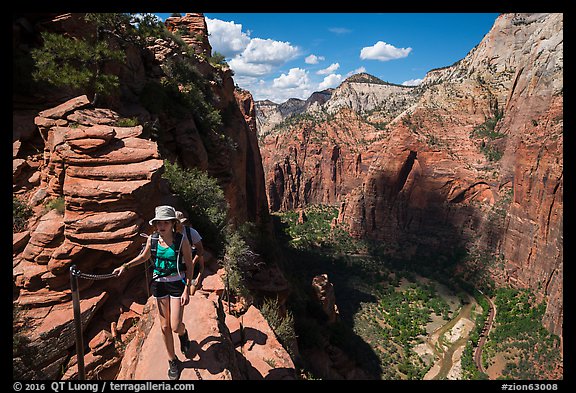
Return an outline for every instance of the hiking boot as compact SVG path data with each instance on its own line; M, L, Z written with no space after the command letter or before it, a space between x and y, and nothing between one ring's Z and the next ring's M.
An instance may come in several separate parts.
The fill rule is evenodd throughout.
M190 341L188 337L188 333L187 330L186 330L183 335L180 335L178 336L180 340L180 348L183 354L186 355L190 349Z
M180 360L176 357L175 359L171 360L169 360L169 366L168 375L170 380L178 380L180 375L181 368L181 364Z

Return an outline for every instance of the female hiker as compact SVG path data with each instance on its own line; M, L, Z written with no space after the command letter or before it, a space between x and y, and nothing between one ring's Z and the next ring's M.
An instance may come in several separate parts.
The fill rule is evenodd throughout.
M148 222L155 227L155 232L148 238L144 249L137 257L115 269L113 273L120 275L127 269L142 263L151 258L154 267L151 287L152 293L157 302L162 333L169 360L169 366L168 375L171 380L178 379L182 367L181 362L175 354L173 332L178 334L180 342L180 348L184 356L189 351L190 343L185 324L182 322L184 307L189 301L189 297L194 295L196 289L192 279L194 268L191 246L187 238L174 229L178 221L175 209L171 206L156 206L155 217Z

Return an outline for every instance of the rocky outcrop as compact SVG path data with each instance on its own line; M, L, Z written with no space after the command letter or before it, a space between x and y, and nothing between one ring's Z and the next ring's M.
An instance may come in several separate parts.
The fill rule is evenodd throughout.
M324 108L328 113L334 113L343 108L351 108L354 112L363 114L377 111L381 113L388 113L391 119L401 112L404 108L408 107L415 102L417 95L414 87L398 85L387 83L371 75L364 73L360 73L352 76L347 79L339 86L334 91L329 100L325 103Z
M333 284L329 280L327 274L320 274L322 275L315 276L312 281L312 287L315 295L325 314L326 314L328 323L333 323L337 321L339 313L336 302Z
M15 284L19 289L16 305L23 308L18 319L32 320L22 332L35 344L27 349L43 355L37 359L34 377L55 378L68 360L67 349L75 344L70 299L70 267L74 265L83 272L96 274L107 272L140 250L139 232L160 198L158 176L163 165L155 143L141 138L142 127L119 127L114 124L122 117L113 111L91 108L86 96L82 96L41 112L34 120L45 143L43 163L40 167L40 187L30 196L38 212L37 221L26 230L30 238L21 252L15 255L13 273ZM113 282L101 285L89 280L81 280L82 300L84 327L90 327L95 314L115 291L126 292L126 287ZM101 358L95 350L90 366L96 368L118 355L112 344L110 356ZM119 312L98 320L94 325L118 323ZM59 201L60 206L44 212L46 201ZM35 340L36 335L44 339Z
M365 148L385 135L385 131L380 130L365 122L355 113L349 110L341 110L329 121L310 119L291 127L288 131L269 135L260 142L266 176L269 206L272 211L292 209L315 203L336 204L346 195L362 183L362 179L375 152Z
M260 130L260 142L267 185L269 208L273 211L296 208L312 203L338 204L342 197L361 184L362 180L375 151L365 148L386 137L388 132L383 125L391 121L408 106L414 103L417 96L414 88L389 84L364 72L350 77L333 91L315 93L299 107L297 112L291 111L286 115L281 112L281 107L290 104L291 100L283 104L259 103L257 108Z
M188 13L183 16L173 16L166 19L165 24L166 28L171 32L176 33L181 36L184 41L187 45L195 50L197 54L201 54L210 58L212 49L209 40L208 28L205 20L203 14L199 13Z

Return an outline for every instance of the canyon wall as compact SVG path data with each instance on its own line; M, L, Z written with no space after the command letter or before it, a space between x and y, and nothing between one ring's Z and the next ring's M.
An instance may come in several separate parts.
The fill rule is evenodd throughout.
M390 255L442 264L458 255L463 266L473 264L475 273L488 274L497 284L532 289L547 305L544 324L551 332L562 336L563 209L563 14L501 14L488 34L465 58L450 66L430 71L420 86L408 90L394 85L364 85L372 94L356 95L349 91L357 81L345 81L316 112L307 112L308 117L285 119L282 129L268 134L261 141L270 210L292 209L314 203L327 203L340 207L338 220L353 236L378 240ZM340 97L338 106L330 103L335 97ZM468 257L461 258L462 249Z

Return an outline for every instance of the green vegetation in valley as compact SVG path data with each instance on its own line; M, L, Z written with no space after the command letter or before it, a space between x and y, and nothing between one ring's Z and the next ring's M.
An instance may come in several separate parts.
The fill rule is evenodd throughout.
M537 303L533 293L526 289L498 288L495 292L494 302L497 310L495 326L485 347L483 359L485 367L492 363L497 354L506 354L506 364L502 373L502 379L508 379L539 380L548 379L557 372L556 368L560 363L560 344L559 337L551 334L542 326L542 320L546 307L544 302Z
M475 326L471 332L464 349L461 360L463 379L470 380L481 380L488 379L488 375L478 370L474 361L474 352L478 346L481 334L490 311L490 307L488 301L484 295L477 291L472 290L477 303L482 309L481 313L476 315Z
M429 367L414 350L415 346L421 343L427 334L426 327L432 319L448 321L454 311L438 293L436 285L432 282L421 278L413 271L398 268L378 252L382 248L372 243L351 238L347 232L332 223L337 214L337 208L330 206L310 206L304 210L305 220L299 224L299 213L294 211L275 214L278 236L284 241L286 261L284 269L292 284L294 292L288 304L293 313L296 332L301 353L322 349L325 345L334 345L341 349L368 375L376 379L422 379ZM335 295L340 317L335 323L328 324L326 316L314 298L311 288L312 277L326 272L335 289Z

